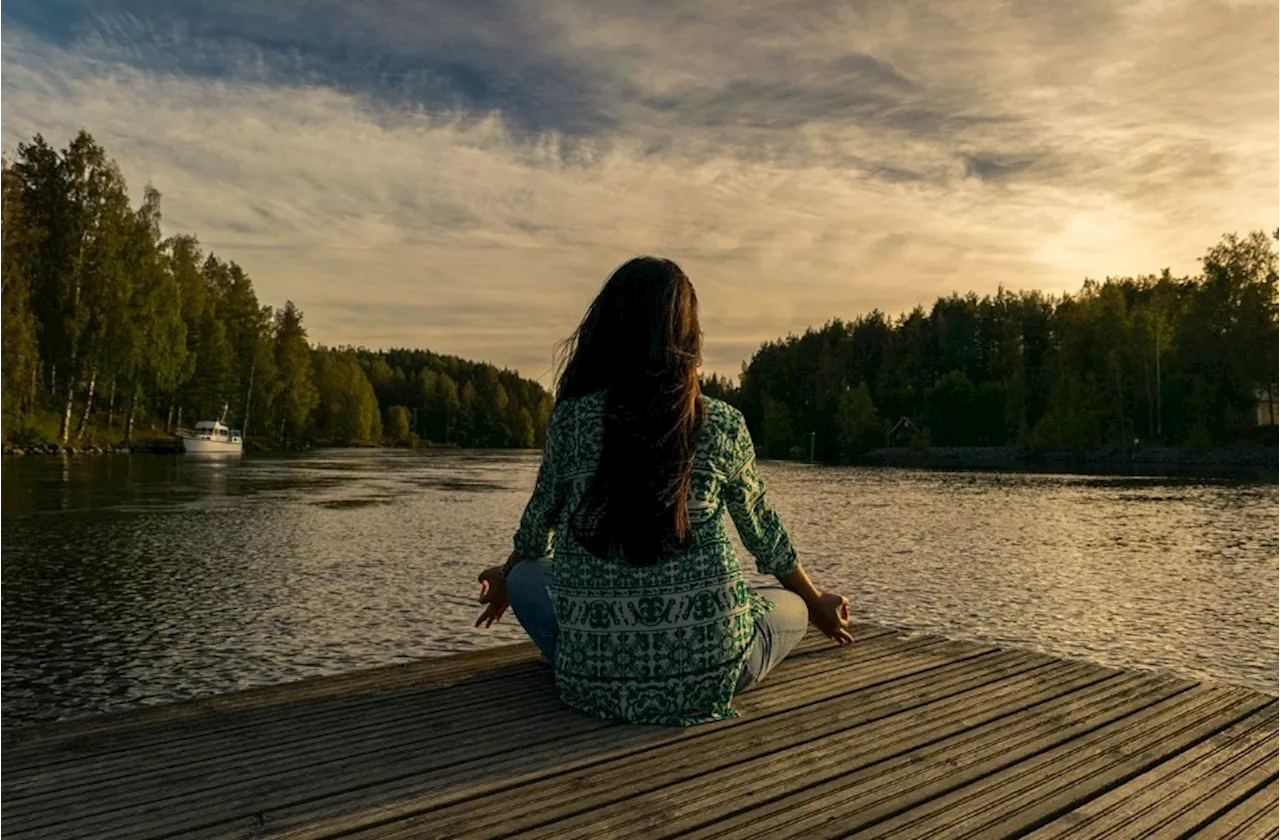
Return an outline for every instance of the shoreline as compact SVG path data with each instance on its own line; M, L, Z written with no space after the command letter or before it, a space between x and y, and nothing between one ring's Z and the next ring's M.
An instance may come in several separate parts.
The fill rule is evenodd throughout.
M1140 449L1135 451L1101 450L1089 452L1063 450L1034 452L1014 447L936 447L925 449L893 447L874 450L859 457L854 463L863 466L902 467L971 470L995 470L1010 469L1028 471L1063 469L1096 472L1132 471L1179 472L1245 472L1276 471L1280 457L1275 449L1211 449L1197 450L1176 448Z
M814 466L846 466L963 471L1007 471L1022 472L1063 471L1096 474L1181 475L1235 477L1273 477L1280 468L1280 455L1275 450L1247 449L1205 449L1153 448L1127 452L1113 450L1032 452L1015 447L935 447L924 449L904 447L886 447L867 452L846 465L818 461ZM82 446L46 444L25 447L6 445L0 452L6 458L29 457L124 455L183 455L181 440L150 440L131 444L87 444ZM276 455L343 447L314 444L278 446L247 441L245 455ZM356 448L395 450L407 448L367 444ZM460 447L440 445L420 448L464 450ZM794 459L783 459L782 463L805 463Z
M149 453L164 454L181 452L181 444L138 443L130 445L121 444L109 445L90 444L81 446L52 444L37 444L29 447L4 445L2 455L8 457L55 456L60 455L123 455Z
M5 457L19 457L77 455L121 455L142 454L169 455L184 454L181 439L140 441L132 444L87 444L81 445L37 444L29 446L4 445L0 453ZM363 449L396 451L401 450L410 451L420 449L445 449L463 451L463 447L451 444L420 445L415 447L389 446L378 444L353 444L335 445L311 443L292 445L266 444L248 439L243 450L245 455L298 453L324 449Z

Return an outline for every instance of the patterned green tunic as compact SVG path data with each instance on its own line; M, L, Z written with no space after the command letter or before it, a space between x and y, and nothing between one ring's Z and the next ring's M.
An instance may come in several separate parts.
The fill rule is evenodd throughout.
M523 558L552 557L552 596L559 629L555 666L557 690L567 704L600 717L643 723L689 725L735 716L729 705L754 634L755 617L771 609L771 603L748 589L723 523L726 508L762 574L784 575L796 568L796 553L779 519L764 501L764 486L757 473L753 445L742 415L726 403L706 398L709 414L696 445L689 508L693 534L686 548L669 560L646 568L601 559L588 553L563 525L589 487L598 462L603 434L605 402L602 393L561 402L552 414L537 482L513 543Z

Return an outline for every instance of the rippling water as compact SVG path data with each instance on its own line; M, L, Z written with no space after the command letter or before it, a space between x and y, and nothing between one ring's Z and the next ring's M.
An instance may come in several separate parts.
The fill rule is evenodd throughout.
M3 467L2 594L3 724L9 726L138 706L518 641L514 621L486 632L472 629L476 572L502 559L537 469L537 454L373 451L324 452L223 462L156 456L6 460ZM856 618L1122 666L1156 669L1277 691L1277 484L1129 477L837 468L771 463L761 466L772 497L816 581L851 597Z

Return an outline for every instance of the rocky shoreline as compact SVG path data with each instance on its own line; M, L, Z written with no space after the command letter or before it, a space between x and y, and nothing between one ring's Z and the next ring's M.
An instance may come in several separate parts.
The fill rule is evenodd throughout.
M139 453L171 454L182 452L181 442L149 442L130 445L121 444L113 445L100 445L92 444L79 446L51 444L37 444L26 446L5 445L2 450L3 456L103 455L124 455Z
M183 452L181 440L161 441L138 442L128 445L124 444L104 445L95 444L81 445L35 444L23 446L5 444L0 452L5 456L17 457L23 456L96 455L163 454L179 454ZM251 440L246 442L244 453L298 452L311 450L310 444L267 445L258 441Z

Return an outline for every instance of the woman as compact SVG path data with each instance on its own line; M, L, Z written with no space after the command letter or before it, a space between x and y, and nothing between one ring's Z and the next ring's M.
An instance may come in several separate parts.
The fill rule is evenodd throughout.
M637 257L619 268L608 280L565 347L541 468L506 564L480 573L481 601L488 606L475 625L491 626L509 607L555 669L557 690L565 703L596 716L642 723L689 725L735 716L729 705L734 695L758 683L800 641L810 621L836 643L848 643L846 598L818 591L810 582L778 517L766 504L747 427L737 409L699 394L700 334L694 288L679 267L669 260ZM752 591L746 585L722 520L726 507L760 572L775 575L784 588Z

